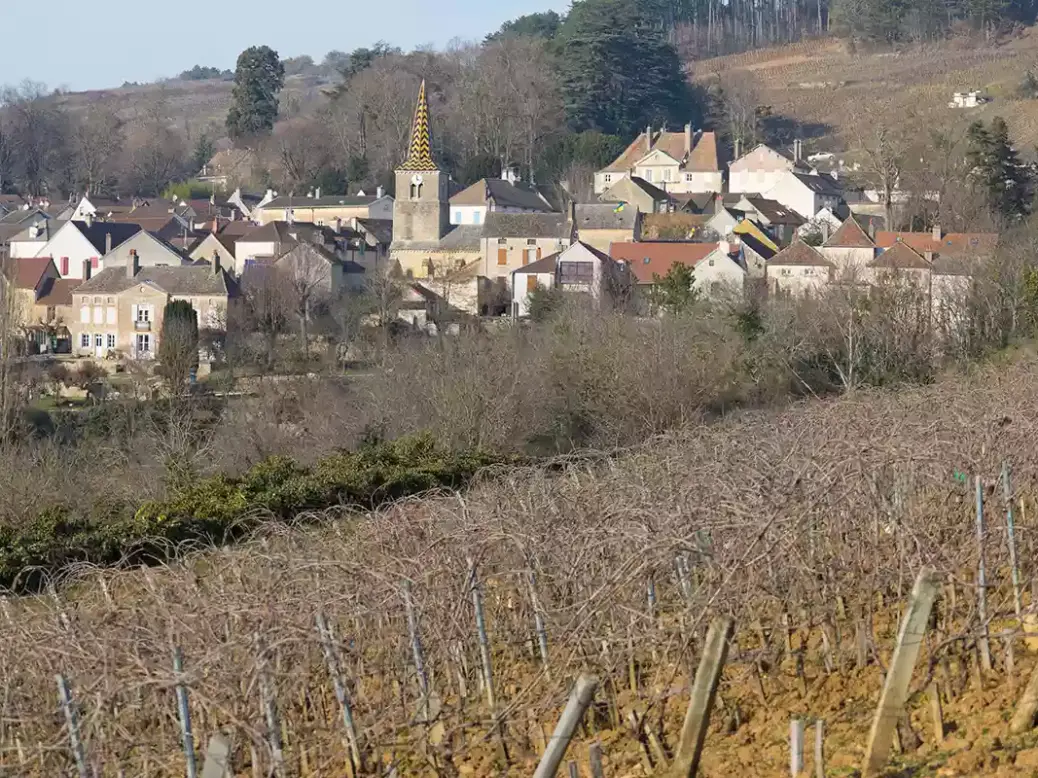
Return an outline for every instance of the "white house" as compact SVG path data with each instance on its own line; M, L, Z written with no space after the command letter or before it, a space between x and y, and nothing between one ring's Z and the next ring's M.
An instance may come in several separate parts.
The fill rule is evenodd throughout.
M137 259L137 266L143 268L165 266L178 266L192 264L191 260L170 244L148 231L140 230L129 238L121 242L101 258L101 268L113 265L123 267L131 253L135 252Z
M499 179L489 178L478 181L450 198L450 223L456 225L479 225L485 223L487 212L512 213L549 213L555 210L535 187L516 180L514 176L507 172Z
M834 272L834 265L814 248L797 238L792 244L775 255L768 263L766 276L769 293L777 296L800 297L817 291L830 283Z
M852 280L864 280L867 275L865 271L876 257L877 251L875 243L854 217L850 216L842 224L820 247L819 252L834 265L836 273L840 278Z
M702 193L723 191L723 176L719 162L716 133L696 130L689 123L682 132L654 131L651 126L637 137L625 151L610 165L595 174L594 190L599 196L625 177L636 176L669 193Z
M85 221L70 220L64 223L49 241L42 246L36 256L48 256L52 258L62 278L84 279L83 264L85 260L89 260L91 268L95 273L104 269L103 258L139 232L141 228L137 224L97 222L89 214Z
M755 148L738 158L729 165L728 180L728 192L733 193L753 193L764 194L776 186L785 174L794 171L809 172L809 169L765 144L758 144Z
M788 171L779 176L774 186L763 193L766 198L777 201L806 219L812 219L821 210L825 208L835 212L841 202L843 190L838 181L829 176L808 174Z
M810 234L815 233L819 234L824 242L839 229L842 223L841 219L831 210L827 208L823 208L811 219L804 222L796 231L797 236L803 238Z
M631 285L631 276L627 265L584 243L577 242L562 251L517 269L512 274L512 314L516 317L529 316L529 295L539 286L548 289L557 288L568 293L579 293L588 296L594 306L610 305L622 298Z
M9 256L13 258L23 258L36 257L47 243L65 223L48 217L42 212L26 220L24 228L9 240Z

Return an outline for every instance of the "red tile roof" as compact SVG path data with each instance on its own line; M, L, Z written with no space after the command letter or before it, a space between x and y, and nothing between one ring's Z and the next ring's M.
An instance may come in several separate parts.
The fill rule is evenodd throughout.
M32 258L20 258L12 260L11 265L12 278L15 287L23 289L36 289L47 270L52 264L52 259L48 257L36 257Z
M679 263L692 267L718 248L718 243L662 242L635 242L631 243L612 243L609 254L615 260L628 262L632 273L639 283L654 283L654 276L665 276L674 264Z
M876 246L873 241L852 215L846 219L842 224L829 238L823 245L827 247L857 247L866 248Z
M994 233L948 233L936 240L931 232L899 232L881 231L876 234L875 244L882 248L889 248L898 242L903 242L920 254L930 253L948 255L986 256L992 254L998 242L998 235Z

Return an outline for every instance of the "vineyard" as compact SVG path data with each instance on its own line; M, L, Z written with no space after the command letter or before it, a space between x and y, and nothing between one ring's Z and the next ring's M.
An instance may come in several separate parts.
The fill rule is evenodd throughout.
M370 515L342 511L303 517L306 527L269 526L247 545L224 549L186 549L182 562L148 569L74 569L41 596L7 598L0 613L0 773L18 775L182 776L198 772L211 735L225 734L237 776L419 775L438 776L532 776L578 675L597 678L597 691L566 753L571 776L673 775L682 724L711 621L731 617L735 626L706 735L699 776L789 776L791 729L805 740L804 775L850 775L861 769L874 713L916 574L929 565L939 588L885 775L1031 775L1038 767L1038 735L1009 729L1035 663L1028 644L1038 526L1038 388L1033 379L1036 361L1026 360L896 393L857 393L833 402L806 402L782 411L743 413L715 425L692 428L610 456L574 457L545 468L493 468L462 494L437 493L402 501ZM824 773L816 772L813 743L816 720L824 721ZM190 768L181 739L188 713L196 767ZM61 676L71 700L62 706L54 677ZM1011 545L1006 516L1011 508L1016 525Z

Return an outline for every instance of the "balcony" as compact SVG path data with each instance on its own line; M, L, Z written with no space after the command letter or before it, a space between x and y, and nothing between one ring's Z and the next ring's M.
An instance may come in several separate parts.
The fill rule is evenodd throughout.
M150 332L152 328L152 323L149 321L143 321L139 320L134 322L134 328L136 332Z

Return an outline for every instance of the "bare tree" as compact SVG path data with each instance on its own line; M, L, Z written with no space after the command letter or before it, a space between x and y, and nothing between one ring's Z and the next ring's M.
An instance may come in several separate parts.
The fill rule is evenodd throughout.
M895 229L893 210L894 192L899 188L902 174L907 165L909 152L914 140L906 128L911 126L906 117L905 122L896 128L880 124L868 125L866 129L859 128L857 132L857 145L862 154L864 172L871 177L878 188L884 209L887 229Z
M331 297L333 291L332 266L333 258L326 257L320 249L307 243L302 243L279 260L277 268L286 280L291 302L300 327L300 341L305 357L309 360L309 328L313 319Z
M76 182L85 191L95 193L106 191L112 187L117 170L118 157L122 150L125 140L122 122L113 108L102 102L96 102L75 122L71 134L71 147L74 159Z
M67 145L68 135L68 119L64 111L47 92L43 84L27 81L19 87L4 89L0 94L0 108L6 116L7 134L15 181L29 194L42 195L65 173L69 160Z
M243 274L242 285L244 296L239 311L242 327L258 333L262 336L265 346L265 360L268 370L273 364L278 338L288 330L292 307L290 296L283 280L273 267L261 267L252 267Z
M302 187L311 186L325 170L333 165L333 156L328 137L326 125L319 120L311 118L298 118L278 124L270 141L283 178L282 183L288 191L295 191Z

